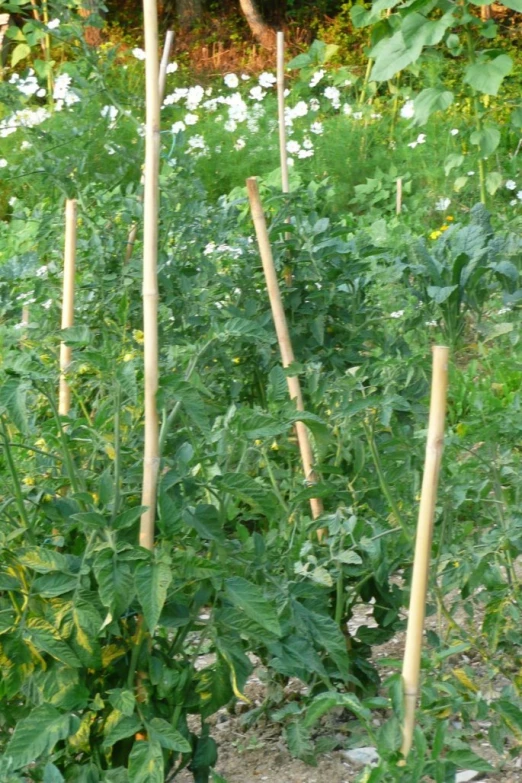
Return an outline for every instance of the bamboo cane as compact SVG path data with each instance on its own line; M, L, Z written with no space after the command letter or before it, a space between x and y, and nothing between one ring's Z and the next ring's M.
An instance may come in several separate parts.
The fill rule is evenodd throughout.
M62 313L61 328L64 329L73 326L74 320L74 285L76 254L77 210L77 204L76 200L67 199L65 213L65 241L63 287ZM60 350L59 414L65 416L69 415L70 405L70 388L66 378L66 374L72 360L72 348L61 341Z
M170 30L166 33L164 46L159 69L158 83L159 95L159 103L161 107L163 100L165 91L167 66L174 38L174 32ZM138 223L134 221L129 231L126 248L125 263L129 262L131 257L136 239L138 227ZM144 185L144 175L142 175L140 181L140 185Z
M436 345L433 349L433 370L429 419L424 469L419 510L408 622L402 676L405 707L401 753L405 759L411 749L414 731L416 702L419 688L421 653L433 526L439 473L443 450L444 426L448 377L448 364L449 348Z
M403 185L401 176L396 181L396 213L397 215L401 214L402 210L402 185Z
M156 0L143 0L146 62L146 134L144 182L143 295L144 350L144 385L145 429L142 505L148 507L141 517L139 544L148 549L153 549L157 481L159 462L158 431L158 417L156 401L158 386L158 320L157 316L158 300L157 266L158 244L160 121L160 98L158 86L158 28Z
M276 331L283 365L286 368L294 362L294 356L278 283L264 215L260 199L256 177L246 179L252 217L254 224ZM313 454L306 426L301 421L297 421L295 426L305 478L308 484L317 484L317 478L313 466ZM296 402L297 411L304 411L304 407L299 378L291 375L287 380L290 398ZM313 518L317 519L323 512L323 505L321 499L311 498L310 503ZM323 532L319 530L318 535L320 539Z

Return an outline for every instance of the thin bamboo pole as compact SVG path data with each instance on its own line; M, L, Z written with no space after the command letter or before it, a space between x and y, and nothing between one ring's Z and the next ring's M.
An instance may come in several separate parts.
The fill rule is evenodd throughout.
M443 450L444 430L448 376L448 366L449 348L441 346L433 346L433 371L428 429L424 470L419 510L408 622L402 676L405 708L401 754L406 758L411 748L415 721L416 702L419 689L421 654L433 527L439 473Z
M174 39L174 32L170 30L166 34L164 46L159 69L158 81L159 97L160 108L163 101L166 83L166 74L170 53ZM138 223L134 221L129 231L126 248L125 259L125 263L129 262L132 255L137 234L138 227ZM142 175L140 181L140 185L144 186L144 175Z
M402 196L403 190L402 186L403 184L402 179L400 176L396 181L396 213L397 215L401 214L402 210Z
M76 200L67 199L65 210L65 241L63 287L62 311L61 328L64 329L73 326L74 320L74 284L76 257L77 211L77 204ZM69 415L71 394L69 385L66 379L66 374L72 359L72 348L62 341L60 348L60 371L59 394L59 414L65 416Z
M144 333L144 393L145 423L142 505L148 507L141 517L139 545L153 550L157 480L159 465L159 431L156 398L158 387L158 293L157 270L159 202L160 109L158 51L157 0L143 0L146 62L146 115L144 189L143 313Z
M277 85L278 107L279 138L282 184L282 189L283 193L289 193L289 185L288 164L286 144L285 105L285 99L284 92L285 88L284 75L284 33L280 31L277 34Z
M246 179L252 217L254 224L276 331L283 365L286 368L294 362L294 356L271 250L265 218L262 207L256 177ZM317 484L317 479L313 465L314 459L307 429L303 422L297 421L295 426L305 478L308 484ZM292 376L287 378L290 398L296 402L297 411L304 411L304 407L300 384L298 377ZM311 498L310 503L313 518L317 519L323 512L323 505L321 499ZM322 531L318 531L319 539L322 535Z

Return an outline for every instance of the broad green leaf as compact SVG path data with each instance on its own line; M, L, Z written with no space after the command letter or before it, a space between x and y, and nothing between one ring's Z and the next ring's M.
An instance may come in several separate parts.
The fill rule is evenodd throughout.
M91 511L86 512L82 512L72 515L71 519L79 524L88 528L97 529L103 528L107 525L107 521L103 515L97 512Z
M310 733L301 721L295 721L288 724L284 731L288 747L291 755L304 761L309 764L315 765L315 758L314 747L310 737Z
M307 635L317 648L326 650L337 666L342 678L350 679L350 663L346 646L346 640L339 627L331 617L312 611L299 602L294 600L292 606L294 612L296 625Z
M64 778L58 768L52 763L48 762L44 768L43 783L64 783Z
M74 625L73 644L76 653L84 665L90 668L99 668L101 665L101 652L98 637L103 619L100 615L94 603L83 598L76 598L73 606L72 615Z
M212 769L211 771L211 775L212 783L228 783L228 781L222 776Z
M11 378L0 383L0 414L6 414L10 419L23 434L27 431L26 391L26 389L19 379Z
M29 56L31 52L30 46L25 43L19 43L14 49L11 56L11 67L13 68L22 60Z
M502 4L506 7L519 13L522 13L522 0L502 0Z
M195 530L202 539L207 540L222 541L224 538L223 525L220 520L218 511L215 506L208 504L200 504L196 506L189 506L184 509L182 516L184 524Z
M491 705L495 711L499 714L514 733L516 735L520 736L522 732L522 710L512 702L505 699L501 699L491 703Z
M464 162L464 156L460 154L450 153L446 158L444 162L444 172L447 177L452 170L452 169L457 168Z
M414 101L414 107L415 111L414 118L414 124L421 126L426 124L431 114L437 111L442 111L446 109L453 103L454 97L453 92L439 88L428 88L421 91Z
M491 772L495 770L487 761L476 754L472 750L466 749L460 749L456 750L449 750L446 754L444 759L462 768L472 769L481 772Z
M470 136L471 143L479 147L482 155L486 157L492 154L497 148L500 142L501 136L500 130L496 127L491 125L486 125L480 130L474 131Z
M397 31L391 38L384 39L378 42L376 46L370 51L370 57L375 60L370 76L370 81L384 81L389 80L397 73L402 70L415 61L420 54L422 46L415 49L410 48L406 45L401 31Z
M38 760L42 755L51 753L57 742L66 739L78 730L80 721L77 716L69 714L63 714L50 705L42 705L37 707L26 717L19 720L5 751L5 758L10 760L12 770L18 770Z
M93 568L99 587L99 596L104 606L108 608L113 615L118 615L130 605L134 595L132 574L127 563L121 562L116 553L110 549L105 549L97 555L93 564Z
M370 9L366 9L363 5L356 4L351 7L350 11L350 15L354 28L360 28L372 24L380 19L383 11L394 8L395 6L399 4L400 0L377 0L373 2Z
M453 285L451 286L428 286L427 289L428 296L435 302L438 304L442 304L449 299L452 294L458 289L458 285Z
M150 739L159 743L164 748L175 752L186 753L191 753L191 746L188 740L167 721L158 717L154 717L151 721L147 723L148 734Z
M50 598L62 595L75 589L78 585L78 577L62 573L49 573L41 576L35 579L32 586L34 591L41 597Z
M88 345L91 339L90 331L87 326L77 325L62 329L61 334L63 342L68 346L76 347Z
M130 753L128 771L129 783L164 783L165 779L165 774L163 754L160 744L156 741L136 741Z
M23 638L30 642L37 650L48 654L65 665L73 668L77 668L81 667L81 663L70 647L61 638L58 632L50 623L41 618L35 617L28 620L26 626L23 630Z
M511 71L513 67L513 61L509 55L503 54L492 60L481 58L478 62L468 65L464 77L464 81L480 93L496 96L503 80Z
M459 176L455 181L453 187L456 192L460 192L467 185L470 179L466 176Z
M136 701L134 693L131 690L118 688L108 692L109 694L109 701L114 708L120 711L123 715L128 717L133 715L135 707Z
M142 721L135 715L125 716L118 710L114 710L109 716L104 729L104 738L103 747L107 749L111 747L117 742L123 739L133 736L142 729Z
M25 567L30 568L38 573L44 574L55 571L66 572L70 570L68 567L69 563L66 556L54 550L43 547L29 547L22 550L17 558L19 563Z
M498 172L489 172L486 178L486 186L487 190L490 195L494 195L500 187L502 183L503 179L502 175Z
M360 565L363 561L359 554L353 550L346 550L337 555L335 559L345 564L350 565Z
M154 633L167 596L167 591L172 579L172 572L170 563L165 560L158 559L155 563L142 562L137 565L135 575L136 594L143 609L144 616L150 633Z
M112 523L112 527L117 530L122 530L128 528L138 520L146 509L146 506L139 506L131 509L128 509L117 516Z
M240 609L251 619L276 636L281 636L281 629L275 607L264 596L260 588L254 584L241 577L232 577L225 580L225 587L226 595L233 605Z

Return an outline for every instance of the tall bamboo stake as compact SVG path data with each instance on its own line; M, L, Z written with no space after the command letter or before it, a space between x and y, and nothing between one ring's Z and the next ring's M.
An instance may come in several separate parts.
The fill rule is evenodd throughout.
M64 329L73 326L74 320L74 285L76 254L77 215L77 204L76 200L67 199L65 213L65 241L63 287L62 313L61 328ZM66 373L70 365L72 357L72 348L61 341L60 350L59 415L68 416L70 408L70 388L66 378Z
M285 99L284 92L285 88L284 75L284 33L280 31L277 34L277 85L278 107L279 138L282 184L282 189L283 193L289 193L289 187L288 164L286 144L285 107Z
M401 214L402 210L402 191L403 193L402 186L403 182L400 176L396 181L396 213L397 215Z
M252 217L254 224L276 331L283 365L286 368L294 362L294 356L271 250L265 218L262 207L256 177L246 179ZM310 484L315 484L317 479L313 466L313 454L307 429L303 422L298 421L295 425L302 463L306 481ZM304 411L304 407L300 384L298 377L292 376L287 378L290 398L296 402L297 411ZM323 505L321 499L311 498L310 503L313 518L317 519L323 512ZM319 538L323 531L318 531Z
M148 507L141 517L140 532L140 545L149 549L153 549L157 480L159 464L158 421L156 398L158 387L158 321L157 317L158 301L157 266L158 242L160 123L160 99L158 85L158 29L156 0L143 0L146 62L146 131L144 201L143 305L144 341L144 386L145 430L142 505Z
M166 34L162 56L159 69L158 83L160 108L163 101L166 83L166 74L170 53L174 38L174 32L169 29ZM134 221L129 231L126 248L125 259L125 263L129 262L131 257L136 239L138 227L138 223ZM142 175L140 181L140 185L144 185L144 175Z
M436 345L433 349L433 370L428 430L423 478L419 510L408 622L402 676L405 705L403 732L402 754L405 759L411 749L415 720L415 709L419 688L421 653L433 526L438 480L443 448L446 401L448 377L448 366L449 348Z

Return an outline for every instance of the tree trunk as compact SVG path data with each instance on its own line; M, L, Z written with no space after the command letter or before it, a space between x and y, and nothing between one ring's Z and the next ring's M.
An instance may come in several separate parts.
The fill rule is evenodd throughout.
M276 41L275 32L263 19L255 3L255 0L239 0L240 6L253 35L262 46L270 50L274 50Z
M86 25L84 30L86 43L90 46L97 47L102 43L102 36L100 28L90 25ZM97 0L82 0L81 5L78 10L80 16L86 19L92 15L99 15L100 11Z

